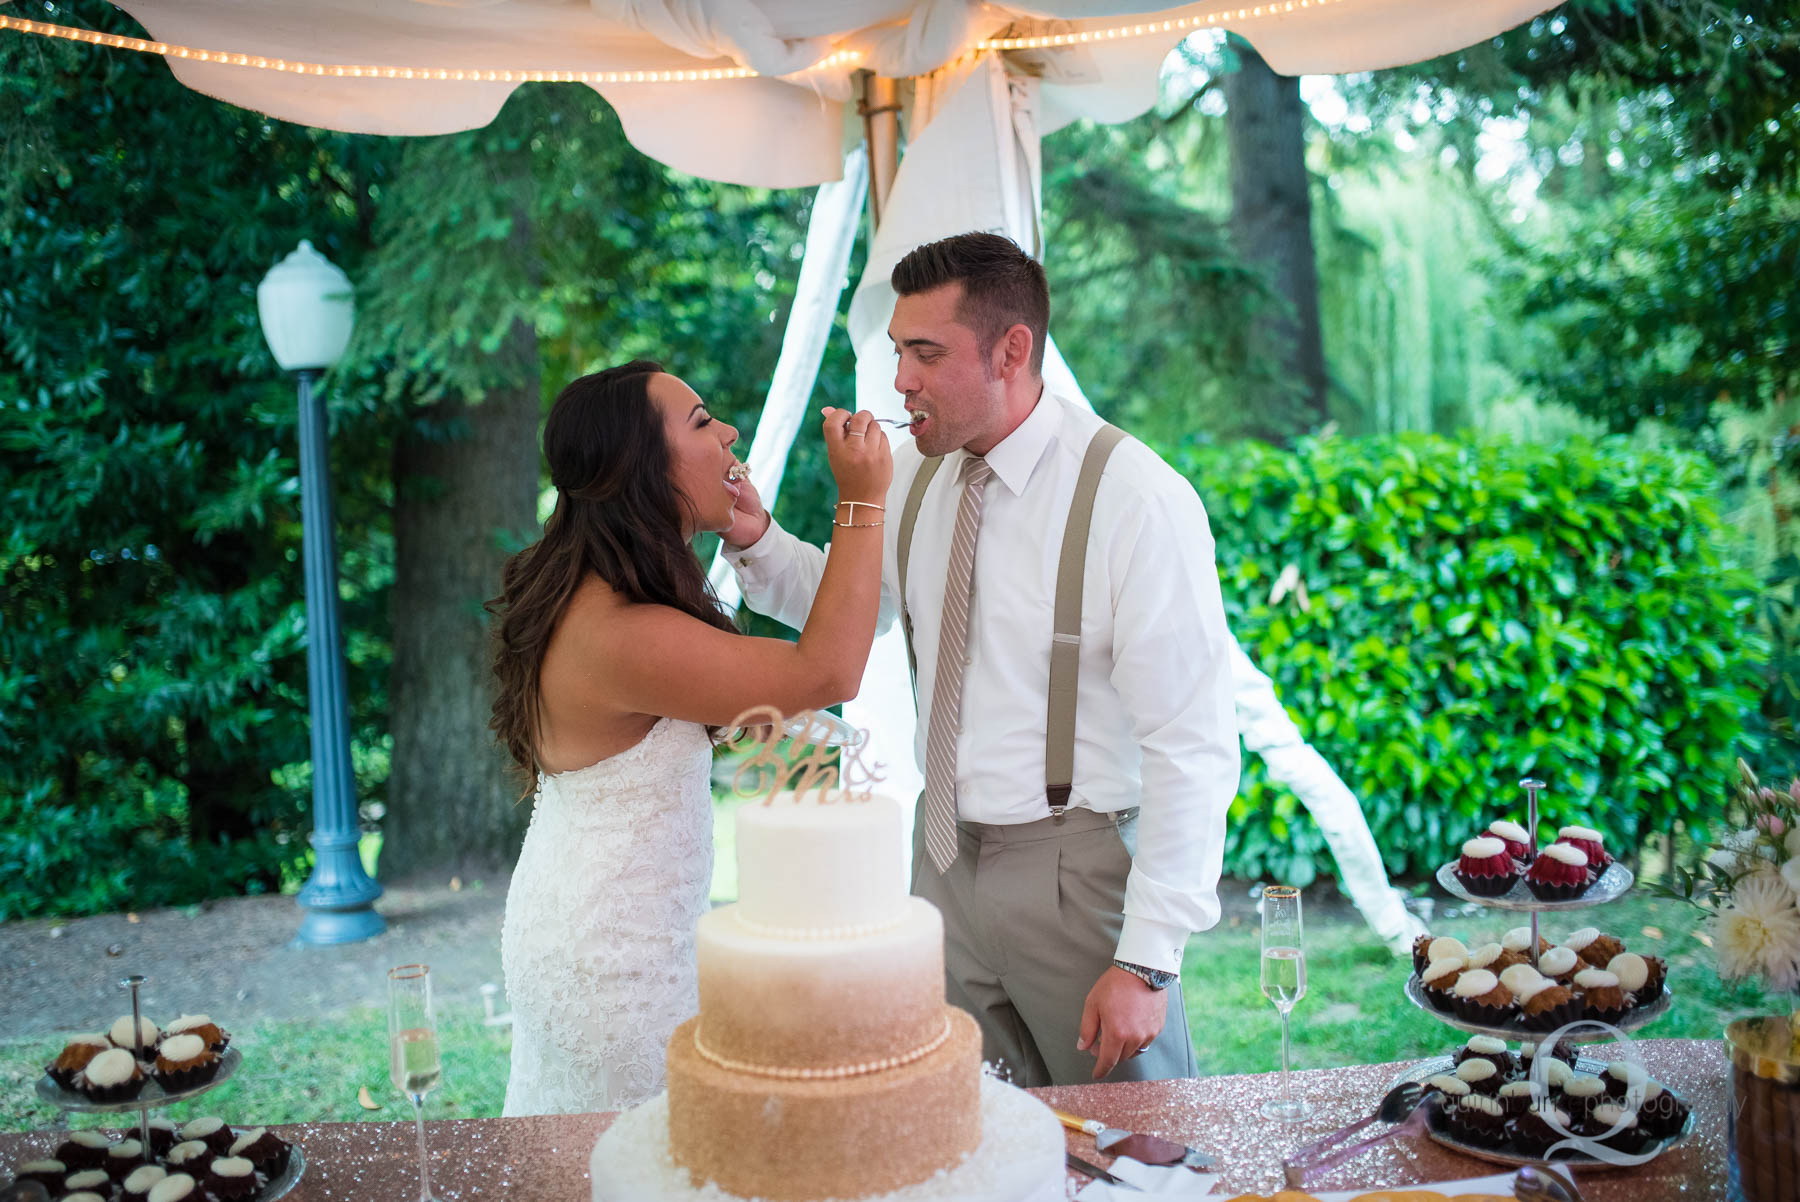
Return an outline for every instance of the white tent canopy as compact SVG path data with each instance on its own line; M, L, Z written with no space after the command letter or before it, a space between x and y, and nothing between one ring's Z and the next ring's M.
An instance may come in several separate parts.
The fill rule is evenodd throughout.
M845 276L864 188L853 73L909 80L907 151L887 197L850 313L859 405L893 417L899 410L885 331L894 299L886 278L897 259L922 242L973 229L998 230L1043 257L1040 137L1074 120L1126 121L1153 105L1167 51L1195 29L1229 30L1246 38L1279 74L1363 72L1446 53L1497 34L1553 6L1550 0L1287 0L1260 4L1205 2L1151 11L1131 7L1135 0L1048 0L1028 9L958 0L322 0L299 7L231 0L115 0L148 30L179 79L197 91L286 120L358 133L417 135L484 126L519 83L551 73L593 86L619 113L625 133L641 151L694 176L767 187L822 185L790 326L748 461L759 488L772 505L787 453L802 422ZM1390 885L1356 798L1301 736L1264 673L1237 647L1231 664L1244 743L1309 807L1338 861L1345 886L1373 928L1399 950L1419 927ZM892 793L916 790L915 724L903 650L896 632L879 638L852 718L875 733L874 757L888 766ZM1079 401L1082 391L1051 341L1044 370L1050 388ZM723 597L736 597L726 571L712 574ZM620 78L633 72L671 73L658 83Z
M317 0L300 6L228 0L118 0L158 41L281 62L437 71L678 72L742 67L759 73L755 78L655 83L595 82L639 150L681 170L707 178L771 187L811 186L840 177L854 71L901 79L929 75L980 49L984 39L1068 36L1074 44L1009 50L1010 58L1043 80L1038 130L1046 134L1077 117L1116 122L1142 113L1154 102L1161 61L1186 32L1226 28L1248 39L1277 72L1290 75L1364 71L1433 57L1490 37L1552 6L1547 0L1290 0L1266 4L1206 2L1154 9L1154 0L1044 0L1029 7L943 0ZM287 120L339 130L383 134L434 134L481 126L492 120L517 82L301 74L172 56L171 70L194 90Z

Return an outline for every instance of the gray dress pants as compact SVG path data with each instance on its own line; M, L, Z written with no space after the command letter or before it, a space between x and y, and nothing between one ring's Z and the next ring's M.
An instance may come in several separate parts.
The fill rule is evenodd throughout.
M912 892L937 906L945 920L947 999L972 1015L981 1027L984 1057L1015 1085L1029 1087L1091 1083L1095 1055L1076 1049L1085 997L1113 960L1123 921L1122 907L1135 841L1136 809L1107 814L1069 808L1060 823L1051 818L1010 826L957 822L957 857L943 874L937 873L924 849L922 796L915 824ZM1179 981L1166 990L1168 1010L1164 1028L1145 1054L1121 1060L1106 1081L1148 1080L1195 1076L1196 1067Z

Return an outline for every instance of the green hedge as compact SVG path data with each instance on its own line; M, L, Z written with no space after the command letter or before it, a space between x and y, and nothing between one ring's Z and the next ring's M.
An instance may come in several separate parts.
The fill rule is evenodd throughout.
M1305 442L1293 453L1254 444L1184 449L1170 458L1193 481L1210 511L1228 617L1245 650L1270 674L1290 715L1361 800L1391 873L1425 874L1494 817L1524 818L1518 780L1529 773L1549 781L1544 818L1550 823L1593 822L1627 850L1678 821L1704 821L1728 794L1734 759L1760 743L1757 710L1766 646L1754 627L1753 578L1733 562L1733 540L1710 500L1710 470L1694 456L1632 449L1620 440L1531 446L1409 437ZM1246 756L1243 787L1232 809L1226 871L1303 883L1334 869L1321 835L1288 789L1270 784L1260 758Z

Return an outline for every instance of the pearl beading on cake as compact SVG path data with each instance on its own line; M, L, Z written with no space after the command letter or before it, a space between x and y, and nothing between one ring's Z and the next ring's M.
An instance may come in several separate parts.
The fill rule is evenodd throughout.
M903 908L892 918L873 923L818 927L786 927L763 924L747 918L734 909L733 917L736 923L753 934L769 938L797 941L854 939L884 932L902 925L909 916Z
M939 1048L950 1038L953 1029L947 1016L940 1032L925 1044L909 1051L860 1063L822 1068L803 1068L759 1065L719 1055L704 1045L700 1027L696 1026L694 1036L694 1049L704 1059L718 1067L734 1072L792 1080L830 1080L859 1076L903 1066L924 1058Z

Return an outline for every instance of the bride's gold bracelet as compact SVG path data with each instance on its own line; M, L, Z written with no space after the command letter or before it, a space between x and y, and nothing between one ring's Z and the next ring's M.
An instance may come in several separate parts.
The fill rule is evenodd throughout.
M870 522L859 522L855 520L857 507L873 509L885 514L885 506L873 503L852 501L838 501L835 508L850 507L849 521L838 521L834 513L833 525L842 528L864 528L879 527L884 524L884 519Z

